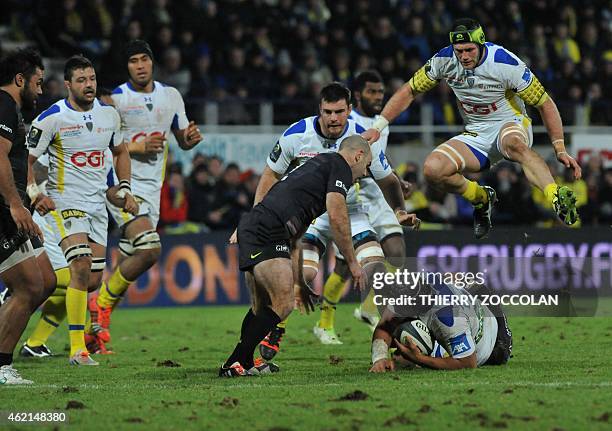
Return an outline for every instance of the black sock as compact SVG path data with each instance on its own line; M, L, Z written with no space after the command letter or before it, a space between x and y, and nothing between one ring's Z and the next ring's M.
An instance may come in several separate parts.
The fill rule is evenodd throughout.
M240 340L236 346L234 350L223 366L227 367L231 366L234 362L239 361L239 355L241 343L244 338L245 340L247 329L250 325L251 321L255 318L255 314L253 312L252 308L250 308L246 314L243 319L241 327Z
M226 362L225 367L229 366L237 361L247 370L253 367L253 355L256 347L265 337L281 320L279 316L269 307L265 307L259 314L254 315L250 309L243 321L241 339L231 356Z
M11 365L13 361L13 353L1 353L0 351L0 367L6 365Z

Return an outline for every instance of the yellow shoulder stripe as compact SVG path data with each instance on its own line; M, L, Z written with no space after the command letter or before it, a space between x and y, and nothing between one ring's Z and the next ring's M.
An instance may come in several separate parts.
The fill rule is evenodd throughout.
M426 73L427 65L420 68L411 78L408 83L413 91L417 93L423 93L428 91L435 87L439 83L435 80L432 80Z
M537 107L541 106L549 97L546 92L543 86L534 74L533 78L530 84L526 88L521 91L517 92L517 95L528 104Z

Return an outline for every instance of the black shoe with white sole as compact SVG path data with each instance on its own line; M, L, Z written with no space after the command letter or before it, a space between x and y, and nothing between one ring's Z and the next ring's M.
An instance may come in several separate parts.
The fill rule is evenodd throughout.
M483 186L483 188L487 194L489 200L485 203L474 205L473 222L473 228L474 234L477 239L482 239L487 236L492 227L491 218L492 209L497 200L496 193L492 187L488 186Z
M25 342L20 351L20 356L25 357L36 357L40 358L53 356L51 350L44 344L40 346L30 346Z

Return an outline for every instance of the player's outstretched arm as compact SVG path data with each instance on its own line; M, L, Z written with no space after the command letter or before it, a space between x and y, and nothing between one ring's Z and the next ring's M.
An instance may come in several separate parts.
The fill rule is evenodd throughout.
M549 96L542 104L537 107L552 143L554 148L556 157L560 163L573 171L575 180L581 178L581 168L573 157L569 155L564 144L562 120L556 105L552 99Z
M393 342L392 335L393 330L397 324L396 318L395 320L389 311L385 310L378 324L373 333L371 350L372 356L372 366L369 371L375 373L382 373L395 370L395 365L393 359L389 358L389 348Z
M354 287L362 291L366 288L367 276L357 261L352 242L350 223L346 203L345 196L338 192L328 192L326 198L326 207L329 218L333 239L340 252L344 257L353 277L353 283Z

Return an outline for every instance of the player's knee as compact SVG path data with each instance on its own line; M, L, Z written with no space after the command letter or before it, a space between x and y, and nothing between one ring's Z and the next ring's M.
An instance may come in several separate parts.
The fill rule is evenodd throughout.
M71 278L77 283L82 286L87 286L89 282L89 278L91 271L92 261L92 257L83 256L72 259L70 263L71 273Z
M525 142L525 138L522 134L518 133L511 133L506 136L503 143L503 146L507 154L511 159L518 160L525 156L529 152L529 148Z
M12 294L15 298L20 298L28 304L29 309L33 312L45 301L48 295L44 285L43 278L39 271L26 271L20 278L18 288L13 289Z
M405 257L405 245L404 241L403 236L396 235L386 237L381 243L382 248L385 256L389 261L396 261L401 262Z
M161 246L156 248L149 249L143 250L138 250L136 254L138 255L139 259L145 265L149 268L153 266L159 259L161 255Z
M318 251L304 248L303 251L303 276L305 281L309 284L313 282L317 275L319 266L319 261L320 257Z
M437 155L433 155L433 154L428 156L424 163L423 170L423 175L427 182L435 184L442 182L444 177L443 172L443 162Z

